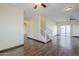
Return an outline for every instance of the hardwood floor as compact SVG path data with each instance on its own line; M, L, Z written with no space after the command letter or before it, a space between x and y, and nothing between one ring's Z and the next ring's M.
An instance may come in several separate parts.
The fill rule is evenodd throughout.
M77 38L66 36L57 36L53 38L51 42L49 42L46 44L41 43L39 42L25 37L24 46L14 49L0 53L1 56L79 56L79 38Z

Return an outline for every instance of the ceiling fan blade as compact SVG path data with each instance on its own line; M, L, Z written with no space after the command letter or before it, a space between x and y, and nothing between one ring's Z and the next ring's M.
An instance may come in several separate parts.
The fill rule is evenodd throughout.
M45 8L48 7L43 3L40 4Z
M35 10L37 7L37 5L35 5L34 8Z

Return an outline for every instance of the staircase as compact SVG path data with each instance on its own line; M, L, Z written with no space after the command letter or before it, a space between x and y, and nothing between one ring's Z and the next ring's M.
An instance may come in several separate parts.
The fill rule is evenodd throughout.
M52 38L50 36L46 31L41 29L40 32L41 36L44 40L44 44L45 43L49 42Z

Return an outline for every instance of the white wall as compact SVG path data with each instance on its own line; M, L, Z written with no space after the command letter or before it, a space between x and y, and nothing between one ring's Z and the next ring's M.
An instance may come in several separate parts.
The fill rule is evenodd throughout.
M48 33L52 36L56 35L57 33L57 25L55 21L52 20L54 19L47 18L46 21L46 29L51 33Z
M40 26L39 22L40 24L39 19L39 17L38 16L34 16L30 18L29 23L30 21L29 27L29 31L28 36L30 37L38 40L39 38L38 39L39 35Z
M12 6L6 5L0 5L0 50L1 50L12 47L19 45L24 43L24 14L23 10L17 8Z
M71 22L72 28L71 26L72 30L72 36L79 36L79 20L75 20L77 21L71 21Z
M28 34L29 30L30 24L29 18L27 21L25 18L24 25L24 34Z

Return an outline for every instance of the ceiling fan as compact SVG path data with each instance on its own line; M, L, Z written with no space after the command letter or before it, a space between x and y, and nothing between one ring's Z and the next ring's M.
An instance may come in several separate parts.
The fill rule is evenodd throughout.
M36 9L40 6L41 8L41 5L44 9L45 8L47 7L45 3L38 3L34 5L34 9Z
M76 18L72 18L72 17L68 20L79 20Z

